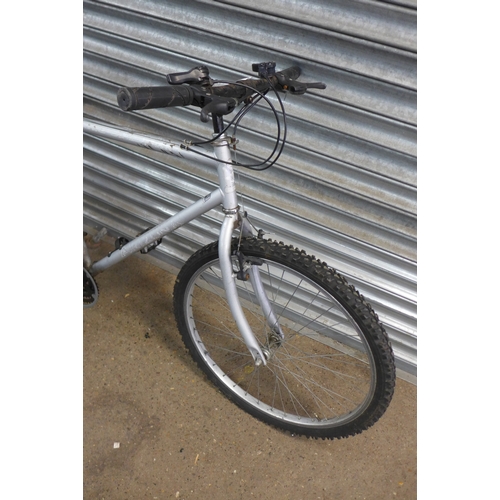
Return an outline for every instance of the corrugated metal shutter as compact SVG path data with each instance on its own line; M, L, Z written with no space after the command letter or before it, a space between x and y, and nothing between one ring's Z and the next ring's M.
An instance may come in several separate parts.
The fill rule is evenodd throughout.
M196 109L176 108L124 113L116 105L116 91L119 86L165 85L165 73L183 71L201 63L209 66L212 78L233 80L252 75L251 63L276 60L278 69L297 64L303 69L302 81L325 81L328 89L301 96L287 96L285 104L288 115L288 143L278 165L260 174L241 168L238 175L244 195L243 202L257 226L275 234L271 236L303 248L336 267L373 303L392 340L400 368L416 376L416 3L404 0L391 3L365 0L291 0L286 2L274 0L205 1L179 0L84 1L84 112L88 117L174 139L205 138L211 134L211 126L201 123ZM87 136L84 140L84 225L92 228L106 226L113 235L133 236L214 188L215 172L202 165L184 165L181 160ZM177 267L197 248L215 239L221 214L215 211L170 235L155 253L158 258ZM260 109L244 120L238 134L244 153L264 157L272 149L274 129L271 113Z

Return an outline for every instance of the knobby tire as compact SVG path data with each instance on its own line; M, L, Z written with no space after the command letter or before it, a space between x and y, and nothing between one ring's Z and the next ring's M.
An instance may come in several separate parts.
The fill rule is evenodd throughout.
M239 251L245 258L245 271L252 265L258 266L264 287L279 327L264 315L249 280L237 280L239 294L247 319L267 358L267 365L257 367L239 333L228 307L221 284L217 242L207 245L191 256L179 273L174 290L174 305L177 324L185 345L200 368L226 396L244 410L266 423L294 434L327 439L339 438L357 434L372 426L383 414L391 401L395 384L394 358L388 337L376 314L360 293L336 271L303 251L274 241L254 238L232 241L232 253ZM234 256L234 272L241 271L241 265Z

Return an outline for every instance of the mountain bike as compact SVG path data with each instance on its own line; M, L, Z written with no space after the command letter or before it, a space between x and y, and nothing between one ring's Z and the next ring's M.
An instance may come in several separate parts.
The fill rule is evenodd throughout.
M255 227L249 214L238 205L234 171L236 167L264 170L275 164L286 142L286 114L280 93L303 94L312 88L325 89L324 83L299 83L300 68L293 67L277 72L275 62L265 62L252 65L258 77L229 82L211 79L207 66L198 66L186 72L167 74L167 85L156 87L120 88L117 95L118 105L125 112L172 106L194 106L200 108L200 120L213 124L213 136L208 140L176 142L89 120L84 120L84 131L89 134L154 150L195 162L203 162L217 170L219 183L215 190L161 223L144 231L131 240L121 237L116 240L114 251L93 263L84 240L84 306L89 307L98 300L98 288L94 276L136 252L148 253L158 246L165 235L210 210L220 207L224 215L218 240L198 250L187 260L178 274L174 288L174 314L184 344L200 368L222 393L244 410L264 422L294 434L331 439L355 435L370 427L383 415L391 400L395 385L394 357L386 331L369 303L339 272L300 249L264 237L264 231ZM267 158L240 163L232 156L237 144L234 132L245 115L257 105L269 106L276 120L277 136L273 150ZM225 115L234 115L227 125L224 121Z

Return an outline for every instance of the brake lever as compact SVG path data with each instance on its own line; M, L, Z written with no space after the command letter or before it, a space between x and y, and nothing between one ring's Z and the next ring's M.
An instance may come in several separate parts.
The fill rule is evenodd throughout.
M200 114L200 118L202 122L208 122L209 118L209 114L220 116L228 114L232 112L239 103L237 99L231 98L226 98L212 97L208 103L202 107Z
M319 82L309 82L311 83L300 82L291 79L287 77L281 73L276 73L275 77L280 85L284 91L288 91L294 94L298 95L303 94L309 89L315 88L316 89L326 89L326 84Z
M294 81L296 82L292 82L287 86L283 86L284 90L288 90L293 94L304 94L307 90L312 88L319 89L325 89L326 85L321 82L317 82L305 83Z

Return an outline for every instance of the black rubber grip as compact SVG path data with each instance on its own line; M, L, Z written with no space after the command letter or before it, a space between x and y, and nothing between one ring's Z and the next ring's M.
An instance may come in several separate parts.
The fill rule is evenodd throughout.
M127 111L179 106L186 106L192 104L194 94L191 88L186 86L160 86L156 87L144 87L132 88L124 87L119 89L117 95L117 100L119 105L122 110Z

